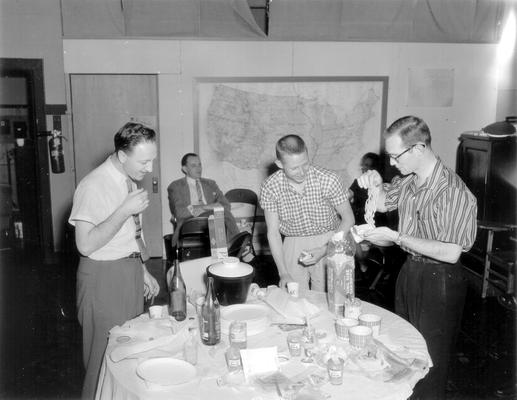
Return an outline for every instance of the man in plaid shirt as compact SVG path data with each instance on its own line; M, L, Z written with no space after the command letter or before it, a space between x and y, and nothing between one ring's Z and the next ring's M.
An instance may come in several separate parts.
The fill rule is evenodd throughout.
M321 167L311 165L305 143L302 138L296 135L287 135L278 140L276 147L276 164L280 169L265 180L262 184L260 194L260 204L264 210L267 227L267 235L272 255L277 266L280 278L279 286L283 287L289 282L298 282L301 289L310 289L325 292L325 272L324 258L328 241L336 231L347 231L354 225L354 217L345 191L336 173ZM285 238L282 244L282 234Z

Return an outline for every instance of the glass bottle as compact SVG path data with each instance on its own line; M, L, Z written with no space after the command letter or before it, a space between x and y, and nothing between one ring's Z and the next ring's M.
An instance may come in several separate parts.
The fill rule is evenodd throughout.
M355 298L355 262L354 258L355 252L355 243L348 233L346 236L343 230L335 234L328 243L327 254L327 285L328 289L327 294L328 298L329 310L339 317L344 316L344 306L347 301L353 301Z
M174 271L170 282L169 303L169 311L170 315L174 317L177 321L181 321L185 320L187 314L186 311L186 286L184 281L182 277L178 259L174 260Z
M221 337L220 316L220 308L219 303L215 294L215 290L213 282L213 277L208 277L208 288L204 303L203 304L201 310L201 339L204 345L214 345L220 342Z

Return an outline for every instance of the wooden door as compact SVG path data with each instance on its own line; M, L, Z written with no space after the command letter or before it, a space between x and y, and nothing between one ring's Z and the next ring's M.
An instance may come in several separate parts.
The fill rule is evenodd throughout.
M127 122L132 120L144 123L157 131L158 111L157 98L157 80L155 75L141 75L71 74L70 80L75 162L76 185L89 172L104 161L114 149L113 138L118 129ZM147 175L139 185L148 191L151 205L144 211L143 220L143 227L144 235L151 257L162 257L162 231L160 188L159 157L154 162L152 173Z

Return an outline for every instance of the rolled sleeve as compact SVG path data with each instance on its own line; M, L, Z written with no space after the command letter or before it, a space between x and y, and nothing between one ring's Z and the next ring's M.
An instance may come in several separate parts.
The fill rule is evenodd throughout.
M347 201L348 201L348 195L339 177L335 174L331 174L329 177L330 184L327 187L328 193L327 197L330 204L335 208Z

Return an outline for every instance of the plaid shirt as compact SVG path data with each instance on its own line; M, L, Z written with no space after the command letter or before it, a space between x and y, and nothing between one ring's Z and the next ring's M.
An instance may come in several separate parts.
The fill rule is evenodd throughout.
M346 193L336 173L318 166L310 166L302 194L298 193L289 183L282 169L269 177L262 183L260 193L260 204L263 209L278 214L280 225L280 233L286 236L309 236L321 234L335 230L340 222L340 218L336 211L336 207L348 200Z
M464 251L468 251L472 246L476 236L477 223L476 219L477 213L477 204L476 199L456 173L447 167L438 159L433 172L424 185L416 187L416 175L409 175L399 179L395 178L387 188L385 205L389 211L399 208L399 231L414 237L437 240L448 243L453 243L462 247Z

